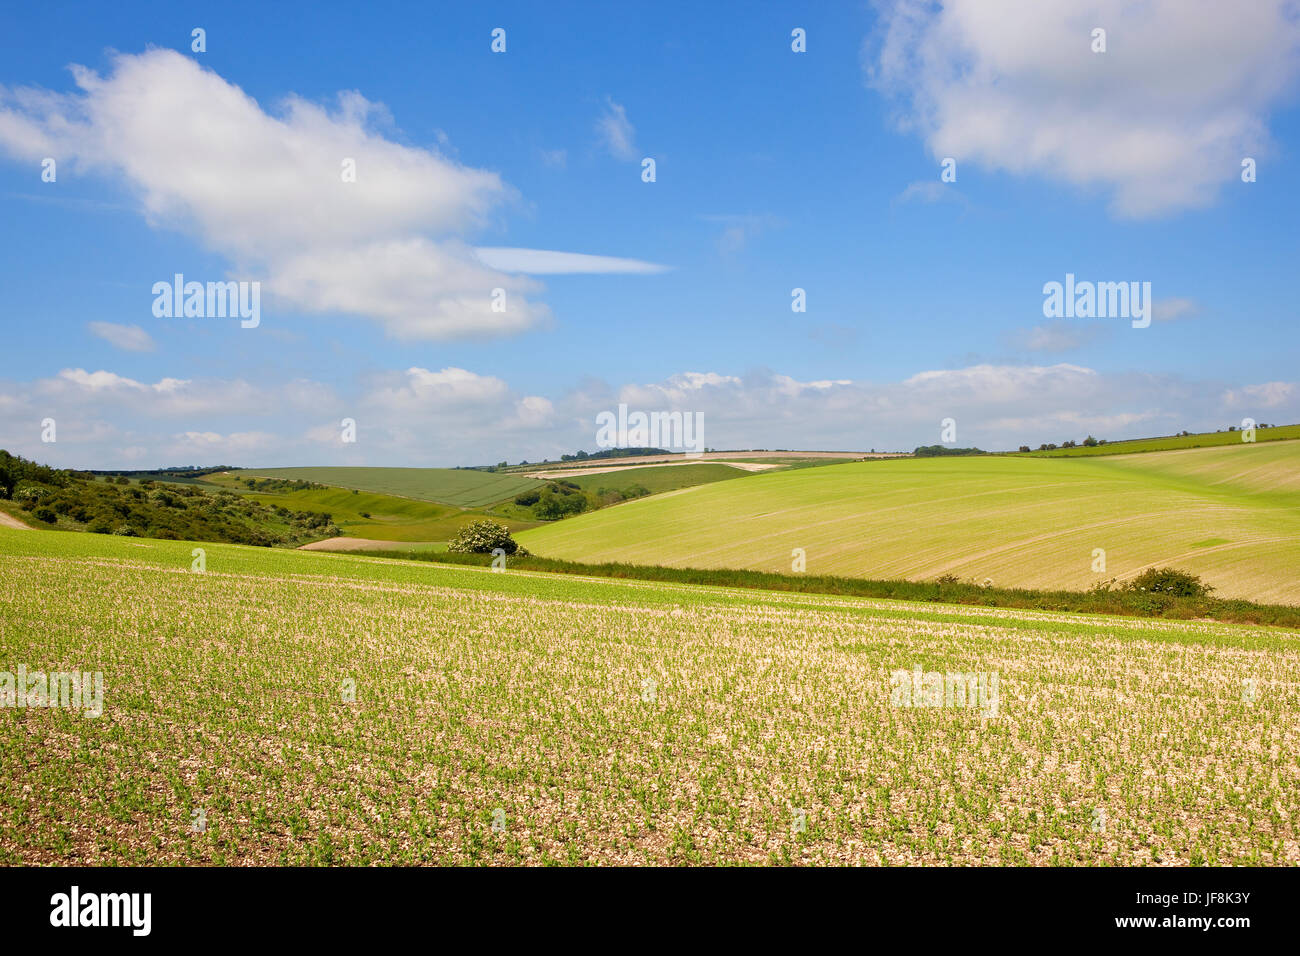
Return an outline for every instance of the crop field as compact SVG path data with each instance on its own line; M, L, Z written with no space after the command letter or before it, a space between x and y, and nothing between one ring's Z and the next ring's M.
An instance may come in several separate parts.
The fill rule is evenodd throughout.
M1133 453L1243 444L1241 431L1227 431L1110 442L1103 445L1060 448L1049 450L1011 453L1019 457L1088 457L1117 455ZM1257 429L1255 437L1256 443L1300 438L1300 424Z
M539 480L514 474L494 473L468 469L361 467L285 467L262 469L250 469L231 473L239 477L265 477L311 481L335 487L468 507L483 507L503 501L530 489L544 486Z
M596 491L603 487L623 489L638 485L646 488L653 494L704 484L746 477L750 473L730 465L711 463L634 468L629 466L615 471L586 475L571 475L563 478L585 490Z
M1287 441L1085 459L1051 459L995 456L872 461L757 475L640 500L520 533L519 540L537 555L592 563L612 561L685 567L747 569L790 573L793 549L804 549L807 573L891 579L931 579L947 573L1000 586L1083 590L1115 576L1121 581L1151 566L1174 566L1202 576L1221 596L1276 603L1300 604L1300 442ZM1105 572L1094 570L1098 549L1104 553Z
M1218 624L1107 618L588 579L224 545L204 545L206 570L193 571L192 543L0 529L0 671L102 671L102 715L92 718L70 708L0 708L0 864L458 863L469 864L851 863L856 864L1300 864L1300 632ZM983 696L930 698L930 674L978 676Z

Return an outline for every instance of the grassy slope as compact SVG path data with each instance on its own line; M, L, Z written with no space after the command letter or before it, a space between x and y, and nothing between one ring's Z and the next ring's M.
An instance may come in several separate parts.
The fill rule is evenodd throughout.
M1221 595L1275 603L1300 603L1300 492L1294 477L1300 470L1300 442L1282 442L1094 459L1061 460L1014 457L897 460L849 464L763 475L664 494L522 533L518 539L537 555L587 562L619 561L687 567L725 567L790 572L792 548L805 549L808 573L880 578L931 578L947 572L1010 587L1086 589L1102 578L1129 576L1150 565L1174 565L1202 575ZM1107 551L1107 574L1091 572L1094 548Z
M1082 446L1024 453L1010 453L1020 457L1092 457L1167 450L1243 444L1242 433L1238 432L1217 432L1159 438L1149 438L1115 442L1089 447ZM1256 443L1300 438L1300 424L1256 430Z
M1214 624L1143 621L531 575L207 544L207 574L189 573L191 544L0 530L0 648L31 668L76 668L104 672L104 715L92 720L67 710L23 710L0 721L0 863L732 863L1293 864L1299 861L1296 761L1300 649L1293 634ZM1000 673L999 715L890 706L890 672L916 665L929 669ZM791 833L791 807L806 811L807 833ZM356 702L340 699L343 679L356 680ZM207 831L192 833L194 809L206 810ZM492 833L494 809L504 809L505 833ZM1105 832L1094 830L1095 808L1106 810Z
M328 512L346 536L385 541L412 542L437 542L450 540L461 526L489 515L485 512L382 494L356 492L339 488L278 493L241 492L242 496L273 506L277 505L293 510ZM515 531L535 526L538 522L494 515L489 516ZM232 480L223 479L219 486L238 490ZM369 518L362 517L362 512L370 514Z
M701 463L699 464L652 467L626 468L600 474L568 476L562 479L594 492L603 487L621 490L637 485L645 486L652 494L748 476L749 472L724 464Z
M264 469L248 469L234 474L252 477L271 477L308 480L340 488L352 489L465 507L482 507L508 499L528 489L542 486L541 481L516 475L492 473L472 470L425 468L307 467L287 467Z

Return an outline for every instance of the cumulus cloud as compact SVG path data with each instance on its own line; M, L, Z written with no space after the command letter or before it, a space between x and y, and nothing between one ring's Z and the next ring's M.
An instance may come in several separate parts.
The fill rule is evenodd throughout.
M102 396L109 393L162 395L175 394L190 383L185 380L164 377L158 383L147 384L104 370L89 373L84 369L63 369L56 378L39 384L38 388L50 393L68 393L73 390Z
M155 345L150 335L138 325L126 325L92 320L87 326L91 333L121 350L139 352L149 352L154 350Z
M213 379L195 380L164 377L155 382L143 382L106 370L88 371L82 368L68 368L49 378L39 379L25 385L30 402L71 417L82 418L108 411L124 415L135 414L156 418L250 415L265 416L278 409L306 410L319 408L332 402L332 390L326 385L297 381L270 387L255 385L240 379Z
M607 97L605 108L598 119L596 127L600 140L609 153L617 159L626 160L634 160L641 157L635 143L635 129L628 119L624 106Z
M950 0L941 5L922 0L882 2L880 28L863 49L868 83L895 100L901 127L921 134L936 159L947 157L1018 175L1034 175L1109 192L1112 212L1125 217L1155 216L1210 204L1222 184L1238 179L1241 159L1268 151L1267 113L1292 89L1300 59L1300 22L1294 0L1270 0L1228 5L1214 0L1084 0L1070 4L1013 0ZM1107 30L1107 52L1092 53L1092 29Z
M554 407L546 397L517 394L503 379L452 366L436 371L414 366L402 372L385 373L375 377L358 403L373 428L391 445L410 449L434 435L443 453L464 454L471 448L481 453L489 447L494 462L521 446L532 448L536 444L539 429L546 429L554 425Z
M765 369L738 376L686 372L660 383L623 386L616 396L632 408L703 413L707 445L722 448L794 448L856 451L903 450L939 441L942 419L956 418L960 443L995 449L1013 448L1031 438L1037 443L1100 430L1115 438L1117 427L1145 429L1140 434L1156 433L1197 413L1188 411L1185 401L1195 390L1149 376L1107 376L1085 367L1063 363L1043 366L978 365L960 369L924 371L897 383L874 383L842 379L802 380ZM1022 414L1026 407L1036 409L1032 416ZM1117 395L1136 396L1127 402Z
M260 431L236 432L225 434L209 431L186 431L173 436L164 453L174 459L189 461L199 460L214 464L233 464L253 454L262 453L277 447L281 440L276 434Z
M762 368L739 375L713 371L685 371L656 382L611 384L590 380L557 395L528 394L498 376L453 366L431 369L416 366L379 373L343 395L310 380L265 386L237 380L196 381L168 378L145 383L105 370L72 369L35 382L0 382L0 447L58 465L85 468L227 463L260 466L310 463L425 466L451 466L539 459L596 447L597 415L626 403L631 411L701 413L706 445L723 449L902 450L938 442L943 419L956 419L958 443L997 450L1097 435L1112 440L1228 427L1246 416L1283 423L1300 419L1300 384L1291 381L1239 384L1141 372L1105 373L1073 363L1031 365L981 364L962 368L925 370L900 381L873 382L840 378L801 378ZM58 444L40 443L40 420L49 414L58 421ZM341 419L356 420L357 442L340 441Z
M75 93L59 94L37 89L0 89L0 149L29 161L53 155L76 170L125 180L150 224L184 232L228 258L239 278L262 278L270 293L290 306L310 311L356 314L377 320L394 336L413 339L510 334L542 323L550 313L534 299L541 286L484 265L464 236L483 225L493 211L517 197L496 173L469 168L433 150L399 144L381 132L392 123L385 109L355 92L341 93L331 109L290 95L270 113L235 85L174 51L154 49L138 55L116 55L106 75L74 66ZM494 289L506 290L506 309L492 308ZM355 169L355 181L344 181L348 169Z

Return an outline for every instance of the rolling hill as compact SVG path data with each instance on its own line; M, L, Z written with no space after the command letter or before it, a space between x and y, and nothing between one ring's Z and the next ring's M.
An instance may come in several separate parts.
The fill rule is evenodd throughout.
M1008 453L1025 457L1094 457L1213 446L1242 445L1242 432L1234 430L1106 442L1093 446L1077 445L1073 447ZM1255 443L1295 439L1300 438L1300 424L1256 429Z
M749 473L730 465L713 463L665 465L638 468L620 468L608 471L597 470L593 473L565 473L564 478L587 491L597 491L603 487L623 489L633 486L645 487L652 495L681 488L744 477Z
M330 486L472 508L493 505L530 489L544 486L544 482L520 475L495 473L469 469L375 467L317 467L307 466L240 470L231 474L241 477L265 477L311 481Z
M534 526L537 522L522 520L474 509L468 510L453 506L391 495L354 491L343 488L328 487L320 489L267 492L240 491L242 496L269 506L328 513L337 527L348 537L380 541L407 542L441 542L453 538L459 528L477 518L490 517L504 524L513 531ZM233 482L221 475L223 484Z
M1093 458L978 457L873 461L758 475L666 493L521 533L517 538L537 555L590 562L617 561L685 567L731 567L790 573L793 548L805 549L807 573L865 577L926 579L945 574L992 581L998 586L1084 589L1114 576L1122 581L1151 566L1174 566L1199 574L1224 597L1300 604L1300 441L1278 441ZM1093 572L1094 549L1105 550L1106 572Z

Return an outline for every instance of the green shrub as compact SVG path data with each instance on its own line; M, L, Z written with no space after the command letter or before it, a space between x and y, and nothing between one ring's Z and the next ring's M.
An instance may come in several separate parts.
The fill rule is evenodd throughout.
M1129 591L1172 595L1182 597L1206 597L1214 588L1200 581L1198 576L1171 568L1151 568L1141 573L1127 584L1125 589Z
M942 445L918 446L913 453L915 457L963 456L968 455L984 455L984 451L976 447L966 448L958 448Z
M534 506L534 514L539 518L545 520L554 520L570 514L578 514L586 509L588 502L585 495L562 489L557 493L548 488L540 494L538 503Z
M41 521L52 524L56 522L58 517L55 511L47 507L38 507L32 513L35 518Z

